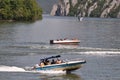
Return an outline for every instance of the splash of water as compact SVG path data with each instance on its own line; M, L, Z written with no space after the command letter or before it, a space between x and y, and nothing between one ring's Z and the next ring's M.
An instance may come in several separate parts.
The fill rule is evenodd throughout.
M67 72L65 71L59 71L47 70L43 71L45 70L40 71L30 70L32 71L27 71L23 68L18 67L14 66L10 66L0 65L0 72L23 72L36 73L49 74L65 74Z
M21 68L14 66L9 66L1 65L0 68L0 72L24 72L26 71L22 68Z

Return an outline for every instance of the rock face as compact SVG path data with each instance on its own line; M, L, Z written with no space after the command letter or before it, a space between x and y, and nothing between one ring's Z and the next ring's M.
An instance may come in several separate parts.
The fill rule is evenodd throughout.
M54 16L75 16L80 15L84 17L103 17L101 18L105 17L105 18L109 17L116 18L120 18L120 0L59 0L59 2L58 3L53 5L53 8L50 14Z
M59 16L67 16L69 12L70 6L69 0L59 0L58 4L54 4L53 7L53 8L50 14L52 15Z

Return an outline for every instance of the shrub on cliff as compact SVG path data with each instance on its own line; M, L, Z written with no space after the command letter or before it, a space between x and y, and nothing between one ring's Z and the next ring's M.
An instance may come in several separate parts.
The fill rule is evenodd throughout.
M24 21L34 21L40 19L42 19L42 10L37 4L36 0L0 0L0 20L9 20Z

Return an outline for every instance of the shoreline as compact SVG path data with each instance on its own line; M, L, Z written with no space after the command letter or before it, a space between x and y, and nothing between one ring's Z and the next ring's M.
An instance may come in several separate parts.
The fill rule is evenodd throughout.
M0 22L15 22L15 20L0 20Z

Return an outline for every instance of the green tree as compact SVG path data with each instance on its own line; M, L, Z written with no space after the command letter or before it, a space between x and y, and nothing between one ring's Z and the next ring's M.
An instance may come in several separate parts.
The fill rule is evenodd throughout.
M0 20L9 20L24 21L34 21L40 19L42 19L42 10L38 5L36 1L37 0L0 0Z

